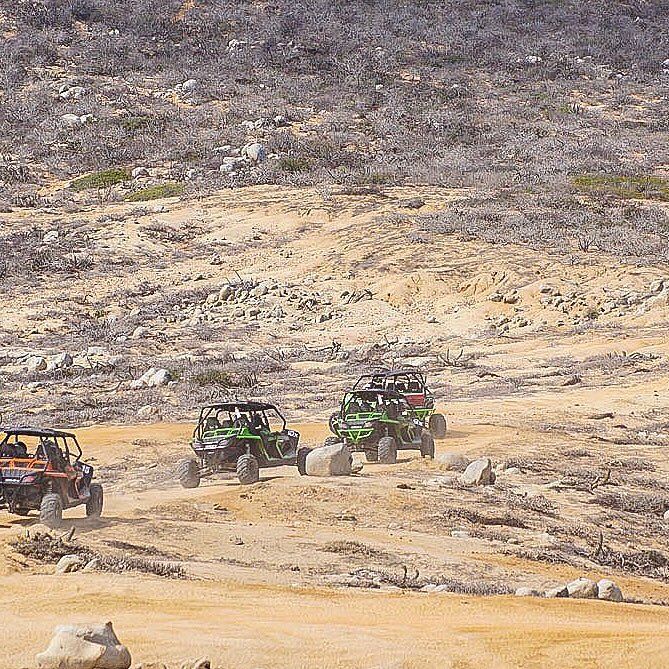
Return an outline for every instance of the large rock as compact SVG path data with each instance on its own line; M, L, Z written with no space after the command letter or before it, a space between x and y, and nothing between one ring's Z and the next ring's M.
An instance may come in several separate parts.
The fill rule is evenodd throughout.
M602 579L597 583L598 597L599 599L608 601L619 602L623 601L623 595L621 589L612 580L606 579Z
M515 590L515 596L528 597L541 597L542 593L538 590L527 587L521 587Z
M241 151L241 155L256 163L264 162L267 158L267 154L265 146L259 143L251 143L244 146Z
M597 583L585 577L581 577L567 584L567 588L570 598L595 599L598 597L598 588Z
M469 464L460 477L461 484L468 486L490 485L495 482L495 475L490 458L481 458Z
M317 476L325 476L350 475L352 472L352 454L350 448L343 443L337 443L322 446L312 450L306 455L305 466L305 471L306 475Z
M451 452L437 454L435 459L437 463L444 466L446 469L460 472L464 472L467 467L470 463L470 460L463 454Z
M36 657L38 669L128 669L131 664L131 656L127 648L120 643L113 630L111 622L88 626L60 626L55 629L55 633L46 651L39 653Z
M131 389L138 389L146 387L158 387L167 385L171 379L171 376L168 370L163 368L156 368L152 367L139 378L133 381L130 385Z

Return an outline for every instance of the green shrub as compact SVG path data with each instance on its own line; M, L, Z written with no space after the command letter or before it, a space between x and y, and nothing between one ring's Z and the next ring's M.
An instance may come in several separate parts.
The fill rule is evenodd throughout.
M572 177L572 184L580 190L607 195L613 195L627 199L651 199L665 201L669 201L669 180L654 176L632 176L584 174Z
M192 381L195 385L202 386L217 386L227 388L239 386L238 378L237 380L232 374L220 369L210 369L194 374L192 377Z
M109 169L74 179L69 186L74 190L78 192L94 188L103 188L127 181L132 177L127 170L118 168Z
M184 193L184 185L176 182L166 182L166 183L154 185L137 191L127 197L126 201L132 202L145 201L178 196Z
M310 170L310 165L307 159L303 157L282 157L279 163L279 167L284 171L294 173Z

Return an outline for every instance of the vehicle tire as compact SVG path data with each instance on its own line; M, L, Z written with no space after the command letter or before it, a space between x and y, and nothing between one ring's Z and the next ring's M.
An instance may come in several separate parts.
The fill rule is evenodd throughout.
M395 464L397 461L397 448L395 439L392 437L382 437L378 444L378 462L385 464Z
M257 459L252 455L248 454L244 454L237 459L236 470L240 483L247 485L255 483L259 481L259 467Z
M332 413L329 419L329 427L331 431L331 432L336 433L335 426L336 428L336 423L338 418L338 414L336 413Z
M442 439L446 437L447 431L447 425L446 418L442 414L436 413L430 416L429 421L429 429L432 435L436 439Z
M199 486L200 480L199 466L197 461L193 459L184 459L177 462L176 473L179 481L184 488L195 488Z
M99 518L102 514L104 499L103 487L100 484L94 483L90 485L89 492L90 496L86 504L86 515L89 517Z
M299 474L302 476L306 476L306 459L308 455L313 449L306 447L300 447L297 452L296 464L298 469Z
M15 508L13 512L17 515L22 516L27 516L29 513L29 509L23 508Z
M50 528L55 529L59 527L62 523L63 506L60 495L53 493L47 493L42 499L40 507L40 522Z
M421 435L421 455L423 458L428 457L431 459L434 459L435 453L435 445L434 438L429 431L423 431Z

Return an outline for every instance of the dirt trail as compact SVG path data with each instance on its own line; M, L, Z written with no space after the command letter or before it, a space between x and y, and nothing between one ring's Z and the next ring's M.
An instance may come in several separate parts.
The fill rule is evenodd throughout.
M196 490L184 490L171 482L124 495L115 489L108 495L105 517L98 523L84 519L80 509L67 512L66 527L73 524L81 541L100 549L121 541L130 546L147 546L179 556L196 580L181 581L136 574L75 574L53 577L49 567L28 570L9 556L0 580L0 615L6 628L13 630L0 647L0 668L29 667L36 648L45 644L53 625L67 621L113 620L121 638L131 646L136 661L178 662L205 654L219 666L291 667L538 667L669 667L668 608L598 602L377 591L317 586L321 572L344 570L350 558L324 553L322 548L340 540L358 541L382 553L368 559L396 570L407 560L478 565L484 573L532 574L543 582L564 582L580 574L571 567L528 562L495 554L487 544L422 531L418 524L388 531L379 508L401 520L397 483L440 470L438 466L410 457L396 466L367 466L364 479L318 480L300 478L291 468L282 468L249 489L232 480L212 479ZM129 479L136 475L132 463L173 457L185 444L191 427L183 423L133 426L102 426L79 430L88 451L106 465L125 461ZM515 435L523 444L531 435L499 427L459 424L439 450L473 449ZM617 579L627 592L658 598L667 597L667 588L643 579ZM2 515L0 546L8 557L7 542L32 521ZM295 427L316 440L326 431L324 424L299 424ZM358 524L326 519L353 507ZM414 508L403 506L405 518L419 518ZM400 561L383 562L394 553ZM243 536L243 546L230 540Z

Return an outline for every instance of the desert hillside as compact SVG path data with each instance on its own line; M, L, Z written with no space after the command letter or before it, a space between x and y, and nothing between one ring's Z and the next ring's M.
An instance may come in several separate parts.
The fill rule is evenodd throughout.
M669 15L661 3L577 2L261 2L118 0L0 1L0 423L75 429L106 498L100 519L74 507L56 531L39 524L37 511L22 517L0 508L0 616L10 632L0 645L0 668L33 668L57 625L112 622L138 669L213 667L604 667L669 667L666 628L669 618L669 466L664 455L668 442L669 205L666 100L669 84ZM174 467L185 456L200 406L241 397L277 404L306 447L320 447L329 433L328 419L359 374L402 367L423 370L449 425L433 459L402 450L395 465L372 462L356 452L351 476L300 476L293 465L260 471L260 482L242 486L234 476L213 476L191 490L180 486ZM462 471L482 462L476 482Z

